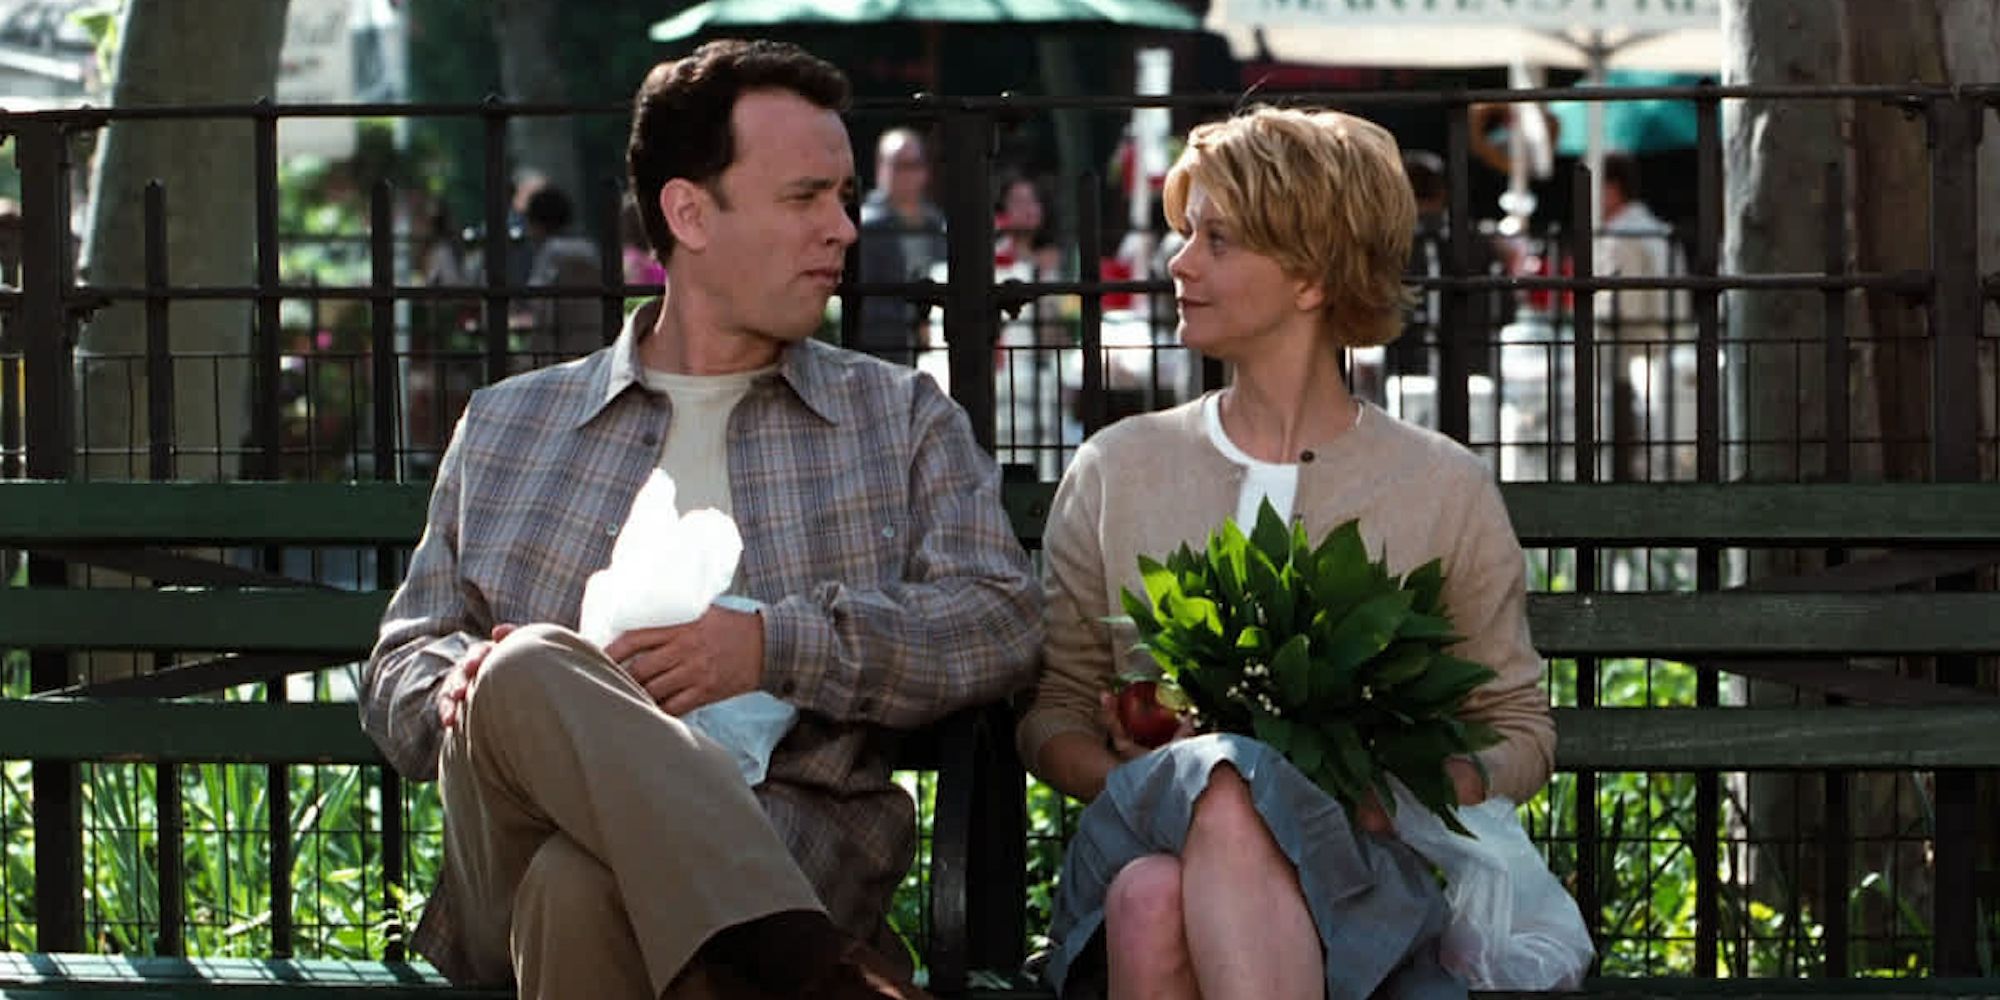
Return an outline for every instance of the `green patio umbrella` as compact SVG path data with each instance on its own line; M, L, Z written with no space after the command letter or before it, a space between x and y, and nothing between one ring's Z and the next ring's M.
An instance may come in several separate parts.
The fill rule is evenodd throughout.
M1604 149L1635 154L1694 147L1697 140L1697 115L1693 102L1661 99L1642 99L1605 103L1603 120ZM1547 106L1560 125L1556 152L1583 157L1589 151L1588 106L1585 102L1554 101ZM1703 79L1697 75L1612 69L1606 76L1605 85L1638 87L1692 85Z
M1012 25L1096 25L1176 31L1200 30L1201 18L1168 0L707 0L651 27L650 38L662 42L678 42L712 30L760 27L865 26L892 22Z

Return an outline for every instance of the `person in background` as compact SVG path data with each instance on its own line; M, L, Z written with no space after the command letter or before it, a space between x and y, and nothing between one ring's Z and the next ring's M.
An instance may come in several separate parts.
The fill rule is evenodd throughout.
M1648 477L1646 437L1666 434L1666 427L1652 427L1645 411L1649 403L1672 390L1664 374L1668 370L1675 317L1689 315L1684 298L1666 289L1605 289L1595 292L1594 304L1603 388L1598 399L1610 431L1610 478L1620 481L1636 481ZM1601 182L1602 224L1593 245L1593 265L1597 276L1631 278L1665 277L1684 273L1683 260L1674 243L1672 228L1643 202L1639 163L1628 154L1613 152L1604 157Z
M603 263L598 246L590 239L570 232L575 214L572 200L556 186L544 183L529 195L523 207L524 238L531 250L527 287L589 287L603 284ZM516 323L525 330L531 364L578 357L604 346L604 306L601 298L577 295L538 297L530 296L517 304Z
M930 166L923 140L915 130L898 127L884 132L876 144L875 184L860 207L860 279L864 282L903 282L929 279L934 264L945 260L945 219L928 194ZM916 353L928 342L927 308L893 295L877 295L864 300L858 342L847 346L905 365L915 365Z

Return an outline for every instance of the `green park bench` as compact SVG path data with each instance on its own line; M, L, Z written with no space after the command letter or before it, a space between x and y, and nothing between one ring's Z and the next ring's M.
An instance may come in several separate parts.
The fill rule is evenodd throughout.
M2000 485L1690 484L1511 484L1502 488L1520 537L1528 548L1744 547L1853 550L1854 558L1818 574L1780 578L1742 589L1665 593L1533 593L1528 607L1537 644L1548 658L1655 657L1769 678L1799 677L1846 699L1839 707L1557 708L1559 768L1583 772L1899 770L1964 772L2000 768L2000 697L1844 666L1856 656L1976 657L2000 653L2000 595L1954 583L2000 559ZM277 546L407 549L422 528L427 486L373 483L7 483L0 486L0 546L147 577L153 588L11 587L0 593L0 646L41 651L210 651L216 658L130 679L0 701L0 760L379 764L350 704L222 701L188 697L306 667L364 658L388 594L311 585L198 557L191 550ZM994 997L1043 995L989 984L1015 979L1024 938L1023 788L1002 708L959 715L905 742L898 766L935 771L938 792L927 883L931 894L927 960L934 988L947 995ZM482 995L448 988L425 965L396 962L187 958L0 953L0 997L259 995L275 991L322 996ZM1585 994L1602 997L2000 997L2000 980L1601 979L1588 981ZM1024 542L1037 544L1051 486L1010 482L1006 499Z

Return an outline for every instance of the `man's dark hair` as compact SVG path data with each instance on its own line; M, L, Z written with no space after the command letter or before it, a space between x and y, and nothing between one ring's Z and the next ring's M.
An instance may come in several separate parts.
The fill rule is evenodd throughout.
M713 182L733 163L737 149L730 122L735 104L744 92L772 89L790 91L822 109L845 111L850 94L848 79L838 68L790 43L725 39L706 42L685 58L658 63L648 74L636 94L627 152L629 180L648 242L656 258L664 262L673 248L673 237L659 205L659 193L668 182L679 177L708 187L719 201L723 194Z
M1641 184L1639 164L1635 158L1628 154L1620 152L1606 154L1602 162L1602 181L1606 184L1615 184L1626 200L1638 200L1641 196Z
M1445 163L1437 153L1418 149L1405 151L1402 156L1402 167L1411 186L1414 198L1420 203L1428 203L1446 196Z
M574 210L570 198L552 185L545 184L534 191L527 200L522 211L525 220L551 235L559 233L566 229L574 219Z

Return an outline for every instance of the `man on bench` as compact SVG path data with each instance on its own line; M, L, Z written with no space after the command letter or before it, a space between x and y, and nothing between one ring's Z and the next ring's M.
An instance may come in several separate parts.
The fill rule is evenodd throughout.
M516 377L474 394L440 466L425 533L385 618L363 685L363 726L404 776L441 781L447 862L412 943L455 983L517 983L523 997L919 997L884 915L914 853L913 803L889 778L889 739L960 708L1000 699L1030 682L1040 640L1040 592L999 501L999 477L961 411L926 375L811 340L856 234L846 207L854 188L852 146L840 117L849 89L838 69L792 46L720 40L651 70L635 98L627 166L648 239L669 275L662 296L634 312L616 343L584 358ZM683 626L627 631L602 648L575 634L586 577L605 564L639 487L659 467L675 479L680 511L711 506L735 517L744 543L733 599ZM760 690L799 710L754 789L725 749L679 719L696 708Z

